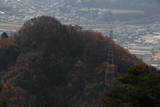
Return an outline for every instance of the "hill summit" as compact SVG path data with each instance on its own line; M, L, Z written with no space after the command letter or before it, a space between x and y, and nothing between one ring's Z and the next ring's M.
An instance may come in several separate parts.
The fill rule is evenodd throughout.
M97 99L101 100L101 95L103 94L104 82L104 72L106 67L107 59L107 49L111 45L114 49L115 65L117 66L119 74L125 73L129 66L136 64L142 64L143 62L132 55L126 50L117 44L109 38L105 37L99 32L87 31L82 30L81 26L64 25L54 18L47 16L40 16L42 17L37 17L30 20L25 23L16 34L14 38L14 47L16 55L12 59L12 63L8 65L1 69L2 72L6 71L2 77L3 87L1 97L8 103L10 107L94 107L98 107L100 103ZM13 47L12 45L8 45L2 48L11 49L7 47ZM4 56L0 58L9 57L5 54L1 54ZM4 51L5 50L1 48L0 51Z

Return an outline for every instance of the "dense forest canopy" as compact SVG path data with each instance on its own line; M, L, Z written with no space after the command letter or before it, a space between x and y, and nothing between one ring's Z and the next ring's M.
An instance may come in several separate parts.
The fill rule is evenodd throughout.
M150 72L150 70L148 66L146 65L138 65L131 67L126 74L125 74L117 79L119 80L121 84L113 88L111 92L107 93L105 97L104 98L104 107L159 107L160 105L160 91L159 93L160 87L160 73L158 72Z
M1 75L3 86L1 96L7 103L11 107L45 107L43 106L52 107L98 107L101 102L101 99L104 92L104 72L106 68L107 60L107 50L110 45L114 48L115 65L118 69L118 73L121 74L125 73L129 67L135 64L143 64L143 62L132 55L126 50L117 44L109 38L105 37L100 33L91 31L85 31L79 26L65 25L61 24L58 20L52 17L46 16L42 16L40 17L36 17L26 22L15 35L14 37L10 38L1 39L0 44L0 59L3 66L0 68L2 75Z

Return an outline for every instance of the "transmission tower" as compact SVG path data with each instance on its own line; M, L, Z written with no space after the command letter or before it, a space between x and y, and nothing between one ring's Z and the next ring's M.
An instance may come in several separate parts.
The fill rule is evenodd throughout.
M117 75L117 68L114 61L115 57L114 59L114 47L110 44L109 46L108 44L108 49L106 49L107 51L106 50L107 54L107 63L105 71L105 78L104 83L105 81L105 88L110 88L115 85L116 82L115 82ZM111 28L109 36L111 40L112 39L113 40L114 39L113 35L114 36L112 27L112 23L111 26Z

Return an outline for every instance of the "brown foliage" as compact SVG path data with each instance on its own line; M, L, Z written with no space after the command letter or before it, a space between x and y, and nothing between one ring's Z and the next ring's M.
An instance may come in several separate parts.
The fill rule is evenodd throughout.
M9 104L17 104L17 106L21 106L25 101L28 102L25 106L28 107L42 106L47 104L47 107L74 107L77 105L82 105L86 102L81 99L86 98L88 104L91 104L97 100L97 90L101 90L103 88L104 74L104 63L107 63L107 52L108 46L113 46L115 51L114 55L115 57L115 64L119 69L117 71L122 73L127 71L127 67L132 65L136 63L142 63L141 61L134 57L124 49L116 44L111 39L104 37L101 33L97 32L88 31L84 31L78 26L69 26L63 25L58 21L51 17L45 16L34 18L26 22L19 31L16 36L16 42L15 46L18 46L21 52L18 57L13 61L17 61L12 68L3 79L6 84L8 88L10 84L13 88L9 88L9 91L3 90L5 99L8 99ZM14 90L20 90L24 90L20 94L18 98L19 94ZM35 99L31 101L27 99L32 97L33 95ZM21 95L26 98L20 99ZM10 92L12 89L15 91ZM5 96L5 95L9 94L9 96ZM91 94L90 92L95 93ZM89 97L91 99L87 99Z
M9 39L10 38L6 38L4 39L0 39L0 48L8 47L12 46L16 46L16 44L15 40Z
M7 69L12 65L15 63L16 59L19 54L19 50L16 44L15 40L14 40L7 38L3 38L5 39L0 39L0 71L3 71Z

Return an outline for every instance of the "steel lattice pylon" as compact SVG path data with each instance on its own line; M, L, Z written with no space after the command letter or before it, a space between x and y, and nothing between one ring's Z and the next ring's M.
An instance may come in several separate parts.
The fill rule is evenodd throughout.
M105 78L104 83L105 81L105 87L107 88L111 88L114 84L115 86L115 79L117 76L117 68L114 61L114 48L111 44L110 46L109 44L108 49L106 49L107 51L107 63L105 71ZM113 39L113 31L111 28L110 34L110 38Z

